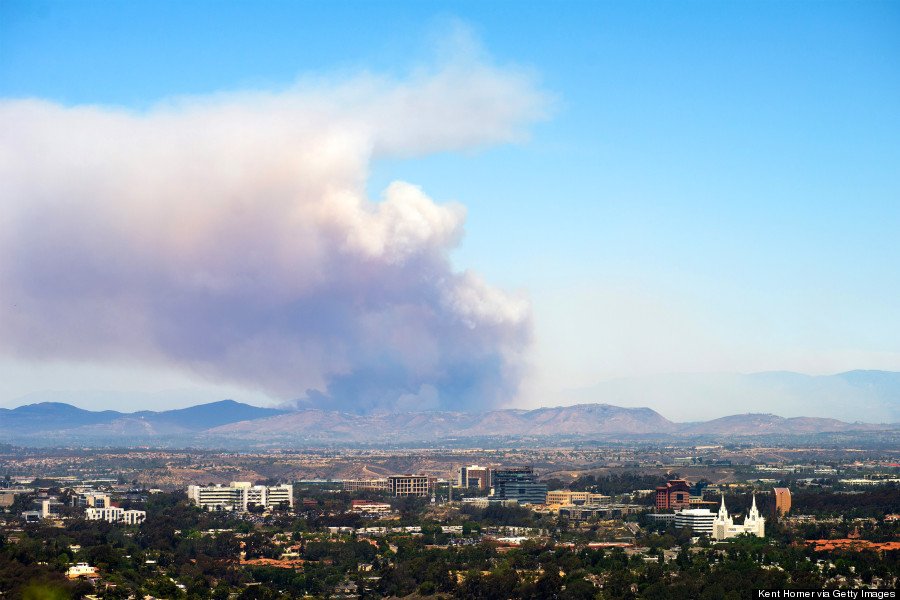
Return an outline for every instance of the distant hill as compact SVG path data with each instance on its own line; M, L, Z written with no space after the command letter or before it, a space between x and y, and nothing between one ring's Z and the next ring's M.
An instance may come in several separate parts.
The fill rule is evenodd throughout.
M615 379L585 388L570 391L563 395L564 404L605 403L621 406L646 406L664 413L677 412L686 420L701 421L742 413L773 413L784 417L823 416L848 422L900 423L900 372L858 370L827 376L812 376L789 372L766 372L751 374L717 373L677 374Z
M46 431L55 431L109 423L125 415L121 413L109 410L96 412L82 409L64 403L52 402L45 402L23 406L13 409L0 409L0 432L9 435L25 435L38 433Z
M212 435L263 436L267 435L290 436L307 439L360 441L405 441L449 438L454 437L558 435L657 434L674 431L678 427L654 411L644 408L624 408L608 405L582 405L569 407L543 408L529 411L513 409L473 413L445 412L422 412L364 416L313 409L307 409L274 418L225 425L208 431Z
M663 376L638 380L620 380L578 391L581 396L603 399L617 398L640 406L619 406L610 401L588 402L530 410L510 409L479 412L412 412L391 414L361 415L319 409L279 410L224 400L176 410L125 413L114 411L87 411L61 402L43 402L0 411L0 440L31 445L78 443L119 444L155 443L226 446L233 443L407 443L466 438L479 439L547 437L557 436L590 439L615 437L801 435L900 432L900 373L877 371L854 371L826 377L812 377L783 371L745 375L724 374ZM674 423L652 408L654 404L671 410L697 406L702 417L690 423ZM849 414L844 420L819 415ZM710 414L710 406L717 407L718 414Z
M649 408L626 408L603 404L595 404L525 410L500 410L477 413L425 412L365 416L311 409L307 409L273 418L229 424L207 431L204 435L227 437L233 439L287 439L328 442L395 442L500 436L525 438L533 436L605 437L612 436L714 436L721 437L784 434L791 435L849 432L859 433L900 430L900 424L884 425L844 422L833 419L806 417L785 418L769 414L752 414L734 415L706 422L682 424L674 423Z
M144 415L144 413L135 413L148 421L160 423L173 423L192 431L201 431L228 424L244 421L277 416L286 414L288 411L269 408L264 408L237 402L233 400L224 400L220 401L181 409L172 410Z
M107 443L129 443L165 436L200 434L206 439L270 439L274 438L355 442L378 441L384 442L441 439L450 437L592 435L658 434L675 431L678 426L648 408L624 408L608 405L586 405L528 410L507 409L477 413L449 412L415 412L366 416L316 409L290 411L262 408L225 400L178 410L125 413L114 411L92 412L61 403L40 403L12 409L0 409L0 435L7 439L42 438L59 443L69 440L103 440Z
M689 435L716 435L720 436L731 435L809 434L853 431L857 432L870 431L881 431L897 429L897 426L859 423L848 423L832 419L804 417L785 418L770 414L745 414L725 417L706 422L693 424L678 429L678 433Z
M249 405L229 400L223 400L182 409L163 411L142 411L134 413L123 413L115 411L88 411L64 403L47 402L23 406L13 409L0 409L0 435L9 438L47 434L77 438L85 436L121 436L125 438L137 435L157 435L201 431L240 421L270 417L283 414L287 411Z

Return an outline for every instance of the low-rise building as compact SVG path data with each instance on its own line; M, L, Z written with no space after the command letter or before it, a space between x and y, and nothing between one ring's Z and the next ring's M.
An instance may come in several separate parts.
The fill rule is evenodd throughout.
M351 480L343 480L342 487L344 491L354 492L366 490L379 491L390 491L390 486L387 478L381 478L379 479L373 479L365 480L361 479Z
M293 507L293 489L292 485L281 484L274 486L265 486L266 493L266 497L262 504L271 508Z
M293 486L289 484L282 484L274 486L253 485L249 482L231 482L229 486L216 485L212 486L188 486L187 494L189 498L202 508L213 510L223 510L246 511L251 504L271 509L278 508L286 504L289 508L293 508Z
M351 512L372 516L389 514L392 512L392 508L390 504L359 500L353 500L351 503Z
M461 502L465 505L470 505L476 508L486 508L489 506L518 506L518 501L514 499L510 500L502 499L491 497L471 497L469 498L463 498Z
M39 498L34 500L35 510L29 511L24 511L21 515L22 520L26 522L37 522L41 520L55 517L60 514L63 505L56 497L47 497L45 498Z
M31 493L32 490L25 488L9 488L7 489L0 489L0 507L9 507L13 505L16 495Z
M617 504L611 504L597 505L595 504L560 506L558 512L561 517L578 521L585 520L595 517L607 519L610 518L620 518L629 514L633 514L645 508L646 507L636 505L615 503Z
M600 494L585 492L580 492L564 490L547 491L546 504L551 505L557 504L562 505L604 504L610 502L610 496Z
M73 495L71 502L72 507L86 507L103 508L111 506L110 496L106 492L94 491L86 491Z
M675 521L675 513L660 513L656 514L648 514L647 518L655 522L660 522L674 525Z
M577 521L581 521L589 519L598 515L598 511L600 507L591 505L571 505L567 506L561 506L559 510L559 516Z
M416 475L406 474L404 475L394 475L387 478L391 495L395 497L427 497L438 480L434 477L423 475Z
M87 563L82 562L74 565L69 568L66 573L66 576L71 579L76 579L82 577L89 577L97 574L97 568L91 566Z
M187 490L187 496L201 508L216 510L230 510L245 511L247 506L246 493L246 488L233 485L236 482L232 482L232 485L226 486L217 485L213 486L189 486Z
M118 507L110 506L112 507L98 508L90 507L85 509L85 518L88 520L103 520L112 523L117 523L129 525L140 525L146 518L146 512L138 510L125 510Z

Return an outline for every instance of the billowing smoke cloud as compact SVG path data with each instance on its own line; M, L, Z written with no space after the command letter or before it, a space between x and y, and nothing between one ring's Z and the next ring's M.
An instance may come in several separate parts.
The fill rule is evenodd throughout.
M366 74L338 83L306 83L278 93L241 93L171 101L141 113L94 106L66 107L36 99L0 102L0 352L32 359L137 362L181 367L214 381L242 384L287 399L358 411L485 407L505 400L515 391L532 327L528 300L491 287L474 274L453 272L446 254L460 242L466 211L460 204L436 204L416 185L398 181L387 187L380 202L367 199L364 189L371 160L382 157L413 157L437 151L458 150L517 140L529 122L542 117L547 100L526 75L467 60L398 80Z

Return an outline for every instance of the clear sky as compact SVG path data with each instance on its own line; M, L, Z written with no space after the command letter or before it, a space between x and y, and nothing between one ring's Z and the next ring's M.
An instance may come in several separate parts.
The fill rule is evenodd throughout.
M616 378L674 373L790 371L822 375L854 369L900 370L900 8L897 2L131 2L4 0L0 5L0 300L0 405L9 407L65 390L83 407L128 410L181 406L224 396L257 404L294 400L360 410L557 405L565 392ZM679 408L654 407L676 419Z

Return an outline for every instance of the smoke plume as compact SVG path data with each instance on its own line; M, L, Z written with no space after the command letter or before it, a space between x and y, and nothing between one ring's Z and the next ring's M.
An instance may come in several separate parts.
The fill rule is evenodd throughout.
M467 210L457 203L436 204L416 185L396 180L373 202L364 192L373 159L413 157L440 151L469 149L518 140L529 123L543 116L547 100L526 74L465 60L398 80L366 73L340 82L304 82L281 92L247 92L170 100L141 113L100 106L65 106L37 99L3 101L0 113L0 352L22 358L152 364L182 368L212 381L241 384L282 399L358 411L487 407L514 394L531 334L531 311L527 299L492 287L472 272L454 272L447 255L460 242Z

